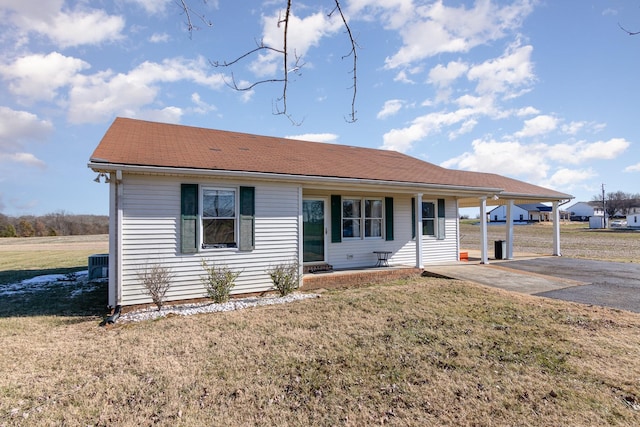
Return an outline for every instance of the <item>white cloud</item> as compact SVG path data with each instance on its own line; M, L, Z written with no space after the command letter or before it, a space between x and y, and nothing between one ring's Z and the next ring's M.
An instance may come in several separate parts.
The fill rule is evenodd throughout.
M170 0L127 0L130 2L138 5L144 9L147 13L152 14L158 14L162 13L166 10L166 6L173 2Z
M515 114L520 117L534 115L538 114L541 112L539 110L533 107L529 106L518 109Z
M397 99L393 99L385 102L383 108L378 113L376 118L381 119L395 115L401 109L404 104L402 100Z
M295 135L290 135L283 137L289 139L306 141L319 142L332 143L336 141L340 137L336 134L330 133L309 133L305 134Z
M572 143L552 144L539 143L535 144L523 144L518 141L497 141L493 139L478 139L473 141L472 150L442 163L440 166L467 170L498 173L511 176L521 177L528 181L544 185L554 186L572 182L577 183L595 176L591 168L575 169L566 168L566 165L582 164L595 160L610 160L622 154L630 144L624 139L615 138L608 141L598 141L590 143L582 141ZM553 168L557 168L556 172L549 177L549 172Z
M451 61L445 66L439 64L430 70L428 82L440 87L445 87L450 85L454 81L466 73L469 67L466 63L458 61Z
M442 163L441 166L449 168L456 168L466 170L499 173L504 175L519 176L523 175L530 181L538 182L546 177L549 169L548 163L545 158L545 152L537 146L524 145L516 141L507 141L503 142L492 140L483 140L477 139L472 142L472 152L468 152Z
M481 64L472 66L467 75L470 81L477 81L476 91L480 94L491 93L506 93L506 97L514 97L518 95L518 92L513 92L517 89L529 86L535 79L531 60L532 46L519 46L517 43L512 46L499 58L487 60Z
M19 58L9 64L0 65L0 74L9 82L9 90L15 95L31 100L53 100L57 95L57 90L71 83L75 75L82 70L90 68L89 64L81 59L65 56L57 52L53 52L46 55L39 54L27 55Z
M108 41L116 41L123 37L121 33L124 28L125 22L121 16L109 15L103 10L78 10L59 10L47 16L42 16L31 11L27 14L18 15L16 25L21 31L38 33L45 36L62 48L97 44Z
M548 115L540 115L529 120L525 120L523 129L520 131L515 133L514 137L515 136L519 138L524 137L530 137L545 134L550 132L556 129L558 124L558 118Z
M444 52L466 52L479 45L500 39L508 32L520 27L523 20L533 9L532 1L521 0L505 6L495 4L489 0L477 0L472 8L460 7L448 7L440 0L424 5L413 5L409 2L365 2L384 10L394 19L385 19L388 28L398 30L403 40L403 46L393 55L385 60L385 67L392 69L404 66Z
M217 110L217 108L215 105L209 104L203 101L198 93L194 93L190 96L192 101L196 106L192 111L202 114Z
M288 42L289 62L288 66L292 67L296 60L295 56L302 59L311 47L317 46L323 37L330 36L343 29L343 23L335 14L329 17L324 12L318 12L302 18L291 13L289 17L288 30ZM262 40L265 45L275 49L283 50L283 38L284 26L278 23L282 18L280 9L271 15L263 17L263 33ZM282 55L272 50L265 50L250 65L251 70L257 77L264 77L276 74L282 65Z
M396 150L394 151L406 152L410 150L414 142L422 139L430 135L441 131L442 127L449 126L468 120L471 116L475 114L475 110L468 108L463 108L453 112L441 112L431 113L417 118L407 127L399 129L392 129L383 135L383 149Z
M170 38L169 34L165 33L154 33L148 40L152 43L164 43L169 42Z
M624 170L624 172L640 172L640 163L636 163L638 164L627 166Z
M479 122L475 119L469 119L471 120L466 120L460 127L459 129L450 132L448 136L450 140L451 140L455 139L464 134L466 134L472 131L478 123Z
M564 124L562 127L562 131L567 134L571 135L575 135L583 129L587 123L583 121L573 121L568 124Z
M133 112L132 111L130 115L125 113L122 115L145 120L161 122L166 123L172 123L176 124L180 123L181 118L184 113L182 109L178 107L170 106L172 107L166 107L162 109L150 109L144 110L137 112Z
M53 125L50 121L39 119L36 115L29 112L13 110L7 107L0 106L0 152L14 152L19 149L22 143L29 140L41 140L50 135L53 131Z
M39 159L30 153L24 153L20 152L18 153L12 153L8 154L0 153L0 162L7 162L18 163L26 166L39 168L43 170L46 166L45 162Z
M548 180L550 185L565 188L572 188L578 185L578 184L596 176L597 174L591 169L575 169L561 168L554 173Z
M609 160L619 157L630 145L631 143L622 138L613 138L607 141L598 141L589 143L584 141L580 141L572 143L562 143L554 145L548 154L548 157L553 160L573 164L579 164L593 160Z
M160 90L160 83L174 83L180 81L186 81L191 82L214 89L219 89L225 85L222 75L218 74L209 74L210 68L205 60L201 58L197 60L186 60L179 58L166 59L160 63L146 61L126 74L122 73L115 74L110 70L104 71L88 76L77 75L74 81L74 85L69 94L69 120L73 123L84 123L99 122L109 119L112 115L120 113L130 116L140 117L143 107L153 103L156 99ZM165 112L170 111L169 117L173 122L177 116L176 110L157 110Z

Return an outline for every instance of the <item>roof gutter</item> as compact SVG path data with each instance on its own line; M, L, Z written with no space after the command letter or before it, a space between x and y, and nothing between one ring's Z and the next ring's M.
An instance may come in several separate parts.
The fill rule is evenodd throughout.
M147 174L158 174L204 176L209 177L215 176L229 178L252 178L266 180L290 181L299 183L322 184L328 183L347 185L359 185L379 187L381 185L400 187L417 191L424 191L425 189L442 191L446 190L471 196L483 196L489 194L502 194L503 189L491 187L472 187L460 185L434 184L411 182L350 178L318 176L313 176L259 172L236 171L167 167L132 165L102 162L98 159L91 159L87 166L96 172L110 172L116 170L121 170L125 172Z

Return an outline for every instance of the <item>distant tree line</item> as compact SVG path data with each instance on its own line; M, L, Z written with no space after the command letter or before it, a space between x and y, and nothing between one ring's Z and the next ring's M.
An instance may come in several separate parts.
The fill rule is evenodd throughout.
M629 212L631 208L640 208L640 194L633 194L620 191L606 193L603 198L602 194L593 196L592 201L598 203L598 206L602 207L604 201L604 203L607 217L626 216Z
M68 214L64 212L58 212L39 216L28 215L17 217L12 217L0 213L0 237L32 237L55 236L80 235L108 234L109 226L109 217L98 215L80 215Z

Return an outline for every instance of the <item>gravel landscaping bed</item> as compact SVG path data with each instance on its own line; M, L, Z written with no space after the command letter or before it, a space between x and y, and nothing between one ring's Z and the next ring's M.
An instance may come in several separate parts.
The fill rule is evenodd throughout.
M182 315L184 316L205 313L224 312L245 309L253 307L288 303L313 298L319 298L320 294L293 293L283 297L274 296L252 297L233 299L225 303L217 303L209 302L186 304L180 304L163 306L161 310L153 307L137 310L123 314L119 317L118 322L133 322L156 319L170 315Z

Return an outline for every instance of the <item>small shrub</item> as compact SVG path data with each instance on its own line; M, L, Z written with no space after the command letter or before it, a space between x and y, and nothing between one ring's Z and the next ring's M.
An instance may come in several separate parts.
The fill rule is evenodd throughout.
M165 296L170 287L173 276L172 275L169 268L158 265L154 265L137 274L144 287L144 292L152 298L153 303L157 306L159 311L162 307L165 300Z
M205 260L202 260L202 266L206 273L206 276L202 276L201 280L205 288L208 297L212 299L216 303L223 303L228 301L231 290L235 284L234 282L240 274L240 272L234 272L226 266L217 266L214 264L209 265Z
M295 262L283 263L271 267L268 272L274 285L274 288L279 291L280 296L285 296L297 289L299 286L299 267L298 263L294 261Z

